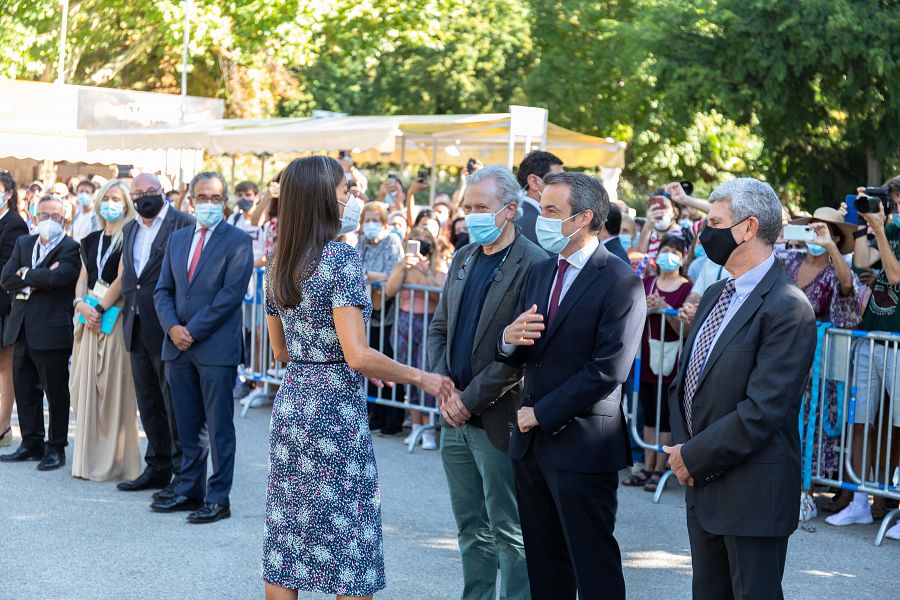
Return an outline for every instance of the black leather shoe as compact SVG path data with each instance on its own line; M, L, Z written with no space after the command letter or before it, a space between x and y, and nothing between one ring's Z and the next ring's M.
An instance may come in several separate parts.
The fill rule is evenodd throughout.
M164 478L155 476L146 470L137 478L133 480L120 482L116 486L118 490L130 492L135 491L142 491L150 489L164 489L169 483L171 478Z
M204 524L211 523L231 517L230 507L226 505L222 505L205 503L202 507L188 515L187 522L195 524Z
M5 462L12 462L35 461L43 459L44 452L43 448L28 448L24 446L20 446L15 452L0 456L0 461Z
M49 471L58 469L62 467L66 464L65 454L64 450L46 447L44 455L36 469L40 471Z
M167 513L183 511L193 511L199 509L203 504L203 500L184 496L176 496L171 499L155 501L150 505L151 510L155 512Z
M175 483L174 481L163 489L155 493L151 496L154 501L171 500L176 497L175 488Z

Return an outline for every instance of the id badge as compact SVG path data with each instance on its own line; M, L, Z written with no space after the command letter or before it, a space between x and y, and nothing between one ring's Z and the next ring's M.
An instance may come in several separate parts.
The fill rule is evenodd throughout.
M91 295L95 297L98 301L102 301L105 295L109 288L110 287L101 281L99 279L95 284L91 291Z

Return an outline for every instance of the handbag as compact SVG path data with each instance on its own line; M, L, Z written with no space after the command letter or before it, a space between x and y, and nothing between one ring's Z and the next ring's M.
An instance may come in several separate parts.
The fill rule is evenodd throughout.
M665 341L652 338L648 326L648 342L650 354L649 361L649 366L652 373L658 376L661 372L663 376L668 376L673 372L681 346L680 340L670 341ZM666 319L664 315L660 315L661 321L661 338L665 338ZM654 280L650 293L651 295L656 283Z

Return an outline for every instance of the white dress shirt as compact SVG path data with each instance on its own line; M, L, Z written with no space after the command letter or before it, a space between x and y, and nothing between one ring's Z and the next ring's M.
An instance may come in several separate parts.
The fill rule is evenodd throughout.
M138 226L133 247L134 263L135 272L139 277L149 260L152 246L169 209L169 204L165 202L162 208L149 227L145 225L143 220L140 216L136 219Z
M704 359L704 366L723 331L741 307L747 298L755 289L774 264L775 258L774 252L770 257L749 271L734 279L735 291L728 309L708 350L707 355ZM705 320L695 339L699 339L707 322Z
M190 272L190 265L195 251L201 236L201 230L205 229L197 222L195 229L189 254L188 253L187 268L188 272ZM206 236L204 240L204 247L201 251L201 256L209 242L212 235L222 221L220 220L215 226L207 228Z
M558 264L560 260L566 260L569 265L564 275L559 298L559 305L561 305L564 297L574 282L578 275L583 269L599 246L600 243L597 237L591 236L586 245L565 259L559 254L556 259ZM506 343L501 341L501 352L505 355L511 355L515 349L515 345ZM556 270L547 303L548 314L549 312L550 300L553 296L553 292L556 286Z

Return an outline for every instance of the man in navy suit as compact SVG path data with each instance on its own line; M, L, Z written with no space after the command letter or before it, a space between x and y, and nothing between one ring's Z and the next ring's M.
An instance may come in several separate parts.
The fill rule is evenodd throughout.
M252 239L244 232L222 221L228 185L219 173L205 172L194 176L189 191L197 222L196 227L178 230L170 236L154 296L157 314L167 336L163 344L162 359L166 364L166 375L171 391L183 456L180 478L175 487L173 498L157 500L150 508L157 512L191 511L187 521L194 523L211 523L230 516L229 495L232 483L235 451L232 388L243 353L242 300L253 269ZM212 452L213 472L207 483L206 466L208 450ZM208 441L203 434L204 425L208 430Z
M498 360L526 368L522 404L510 444L532 596L535 600L575 600L576 594L583 600L626 598L620 552L613 534L617 504L618 471L632 462L620 387L629 375L638 347L646 315L643 286L628 264L612 256L598 238L610 205L601 181L580 173L559 173L546 176L536 228L537 240L552 258L532 265L519 300L519 317L505 329L499 341Z

